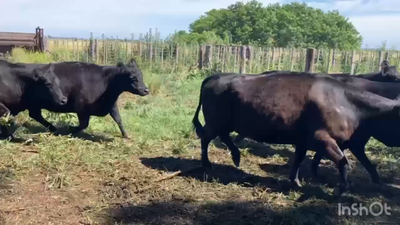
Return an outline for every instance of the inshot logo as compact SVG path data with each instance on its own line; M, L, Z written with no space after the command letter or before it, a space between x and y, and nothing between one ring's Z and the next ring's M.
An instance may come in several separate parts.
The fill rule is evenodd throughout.
M379 202L372 202L368 207L363 205L362 203L354 203L349 206L343 205L341 204L343 203L339 203L338 208L338 215L340 216L344 215L353 216L359 216L368 215L379 216L383 214L387 215L391 215L390 210L392 209L385 203L383 204Z

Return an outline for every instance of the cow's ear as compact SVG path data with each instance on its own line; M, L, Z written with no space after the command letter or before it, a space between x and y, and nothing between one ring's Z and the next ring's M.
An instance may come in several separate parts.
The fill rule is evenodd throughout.
M119 68L124 67L124 63L122 62L118 62L117 65L117 67L121 67Z
M49 68L50 70L54 70L54 63L49 63Z
M34 81L38 81L40 78L40 72L36 69L34 69L33 72L33 79Z
M136 60L133 58L132 57L128 65L129 67L133 67L137 65Z

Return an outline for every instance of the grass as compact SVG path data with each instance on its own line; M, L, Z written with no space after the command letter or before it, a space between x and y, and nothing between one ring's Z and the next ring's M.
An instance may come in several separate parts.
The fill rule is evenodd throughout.
M152 89L151 95L140 97L125 93L118 100L123 123L131 139L122 139L118 127L109 116L92 118L88 129L75 136L49 134L40 124L28 118L27 111L16 117L16 136L21 139L20 143L0 141L0 224L89 224L278 224L358 224L397 223L399 216L400 191L396 185L383 188L371 184L369 175L353 156L348 153L357 166L348 174L354 187L340 199L334 199L331 195L338 178L337 171L331 162L326 160L321 163L320 174L327 178L327 182L320 182L310 179L309 165L311 161L307 156L299 174L305 185L302 189L291 189L288 181L289 167L285 165L293 155L293 147L284 145L267 145L244 140L239 144L242 154L241 168L235 168L225 146L216 140L210 146L210 159L214 165L214 170L207 174L195 169L200 163L200 143L191 128L191 120L198 103L199 88L203 78L194 74L156 74L144 71L145 81ZM385 181L400 185L398 158L400 154L397 148L389 148L372 139L368 145L368 157L378 165L378 172ZM362 203L367 205L375 201L387 202L392 209L392 216L337 216L338 203ZM56 114L45 112L45 116L62 130L70 123L78 123L75 114ZM169 175L182 170L179 175L166 179Z

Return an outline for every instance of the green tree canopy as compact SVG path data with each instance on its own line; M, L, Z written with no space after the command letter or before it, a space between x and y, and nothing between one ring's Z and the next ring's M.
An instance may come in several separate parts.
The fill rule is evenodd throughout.
M238 44L257 44L263 46L288 47L305 47L349 49L356 49L361 48L362 38L351 22L336 11L330 11L325 14L322 10L309 7L305 3L275 4L271 4L264 8L261 2L253 1L246 3L238 2L229 6L227 9L214 9L207 12L197 20L190 24L190 30L191 34L201 34L204 32L212 32L224 40L229 40L233 43Z
M188 32L181 30L183 31L179 31L167 38L167 41L170 41L176 43L197 44L213 44L211 45L220 44L227 44L229 43L229 39L225 38L223 38L217 35L212 31L204 31L201 33L186 33Z

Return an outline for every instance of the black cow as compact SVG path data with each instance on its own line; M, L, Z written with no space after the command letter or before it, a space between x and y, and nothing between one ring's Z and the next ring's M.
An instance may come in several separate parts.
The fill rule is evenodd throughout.
M370 174L373 182L380 184L380 179L376 169L365 154L365 146L371 137L373 137L387 146L392 147L396 147L400 146L400 136L398 133L398 129L400 126L400 121L396 118L386 117L379 120L371 120L366 123L355 132L355 134L351 140L345 143L340 146L342 150L349 148L351 151L357 158ZM400 94L400 83L376 82L348 75L349 76L343 76L335 76L335 78L341 81L359 89L359 90L371 92L390 99L396 99ZM324 152L317 152L313 158L311 170L314 176L317 176L317 171L320 160L324 157Z
M338 167L341 179L341 184L334 194L340 194L348 188L347 177L347 168L350 163L337 144L350 140L355 130L369 120L378 119L382 116L399 118L400 100L394 101L369 92L364 92L328 76L292 72L261 75L241 75L235 74L222 76L215 74L205 79L202 84L199 103L192 121L197 134L201 138L202 164L204 168L211 168L211 164L208 158L208 146L211 140L218 136L227 145L231 152L234 164L239 167L240 159L240 154L238 149L229 137L230 132L235 131L243 137L248 137L256 141L274 144L292 144L296 146L295 157L289 179L297 186L301 186L298 179L298 169L308 149L326 152L329 157ZM205 122L204 127L199 123L198 116L202 105Z
M19 64L10 63L0 59L0 117L1 117L7 114L16 115L20 112L43 101L48 101L61 106L67 104L67 99L61 91L59 86L60 82L58 78L54 73L54 64L49 64L33 68L30 66ZM6 127L1 125L1 136L6 137L10 136Z
M386 82L400 82L400 75L398 71L395 66L390 66L388 61L384 60L381 64L381 71L379 72L371 72L371 73L355 75L357 77L362 78L373 81ZM344 74L329 74L332 76L340 76L338 77L349 75L351 74L346 73Z
M361 75L361 77L372 81L389 82L400 82L400 75L398 71L395 66L390 66L388 61L386 60L384 60L381 64L381 71L378 73L373 73L365 74Z
M56 128L42 117L41 109L46 109L50 111L67 113L72 112L77 113L79 120L79 126L71 128L73 133L79 132L87 128L89 124L90 116L105 116L109 113L119 127L123 137L129 138L123 126L117 105L117 99L122 92L127 91L133 94L144 96L149 95L149 90L144 83L143 76L134 59L133 58L127 66L119 62L117 66L100 66L95 64L76 62L68 62L58 63L54 65L54 70L60 81L60 87L63 92L68 98L68 104L62 106L53 104L51 102L45 101L34 105L29 108L29 115L34 119L46 127L51 131L56 131Z

